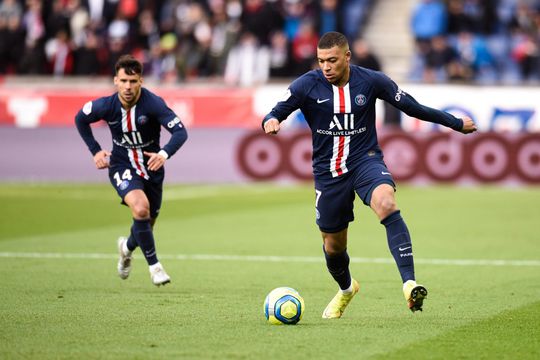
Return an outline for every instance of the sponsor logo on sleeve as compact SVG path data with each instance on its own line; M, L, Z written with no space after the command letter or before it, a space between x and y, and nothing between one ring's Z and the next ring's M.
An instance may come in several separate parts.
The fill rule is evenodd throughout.
M401 99L401 97L406 95L406 93L400 89L398 87L398 89L395 96L395 99L398 103Z
M177 123L180 128L182 128L183 127L179 118L177 117L175 117L175 118L167 123L167 127L169 128L173 128Z

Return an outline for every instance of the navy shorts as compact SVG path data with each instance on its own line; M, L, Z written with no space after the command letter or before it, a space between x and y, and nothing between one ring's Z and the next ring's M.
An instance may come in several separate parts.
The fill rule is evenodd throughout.
M315 183L316 201L315 205L316 211L316 222L322 232L333 233L338 232L348 227L349 222L354 220L353 208L356 192L365 205L369 206L371 201L372 192L379 185L384 184L388 184L395 188L395 183L390 173L382 159L370 159L354 169L336 178L315 177Z
M109 178L111 183L121 198L124 205L125 205L124 198L130 191L137 189L143 190L149 201L150 207L150 214L151 218L157 218L161 206L162 200L164 173L164 169L163 168L156 172L150 172L151 176L149 181L135 173L135 171L132 167L121 164L117 164L114 166L109 168Z

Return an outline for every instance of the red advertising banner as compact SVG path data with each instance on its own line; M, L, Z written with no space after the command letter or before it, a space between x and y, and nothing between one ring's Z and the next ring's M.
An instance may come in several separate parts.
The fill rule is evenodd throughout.
M491 183L540 184L540 134L502 134L493 132L473 134L467 136L455 133L408 133L401 131L381 131L379 135L379 143L384 152L384 159L395 180L420 183L444 182L449 183ZM308 180L312 178L311 155L311 133L307 132L291 133L284 136L269 136L258 131L245 136L240 140L237 152L237 162L242 172L252 179L266 181L287 177L299 180Z
M247 89L205 88L191 89L159 90L155 93L164 98L169 107L179 115L187 127L218 127L255 128L260 126L260 118L256 116L253 107L253 92ZM16 88L18 89L0 89L0 125L7 125L25 128L73 126L74 117L86 102L113 93L114 89L106 90L81 90L77 88L70 90L29 90Z

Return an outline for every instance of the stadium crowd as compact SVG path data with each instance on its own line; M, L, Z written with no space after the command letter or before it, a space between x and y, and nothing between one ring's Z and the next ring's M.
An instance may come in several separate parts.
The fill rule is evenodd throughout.
M431 82L462 81L480 83L509 83L538 82L540 78L540 0L419 0L411 15L411 30L415 39L416 51L410 76L412 80Z
M353 61L371 68L379 68L376 58L370 54L361 38L365 24L375 0L51 0L0 0L0 74L51 74L57 76L86 75L110 75L113 65L121 54L132 53L145 65L145 77L151 77L165 83L175 83L195 79L218 80L237 85L253 85L267 82L269 78L295 77L313 67L317 42L321 34L333 30L342 31L353 45ZM434 82L456 81L479 82L510 82L539 81L540 74L540 0L419 0L411 14L411 30L415 39L415 50L410 80Z
M120 55L130 52L145 64L145 76L151 76L165 82L175 82L198 77L224 77L229 83L244 84L264 83L271 76L282 77L295 76L311 68L315 55L319 34L331 30L340 30L352 38L358 35L373 0L273 0L74 0L0 0L0 74L53 74L58 76L73 75L107 75Z

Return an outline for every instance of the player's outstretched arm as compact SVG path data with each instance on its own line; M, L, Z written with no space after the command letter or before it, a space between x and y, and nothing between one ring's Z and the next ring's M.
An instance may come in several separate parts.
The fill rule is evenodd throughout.
M460 132L464 134L468 134L477 131L477 127L473 120L469 117L466 116L461 119L463 122L463 126Z
M273 118L268 119L270 120L265 121L264 126L264 130L266 134L277 134L280 130L280 123L277 119Z
M109 167L109 164L108 157L112 154L108 151L104 150L100 150L95 154L93 158L97 169L104 169Z

